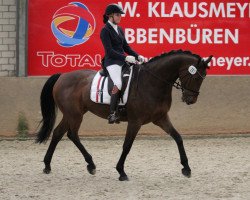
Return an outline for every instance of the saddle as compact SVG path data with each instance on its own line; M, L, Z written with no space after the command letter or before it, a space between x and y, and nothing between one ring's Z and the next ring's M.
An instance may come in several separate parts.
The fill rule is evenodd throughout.
M103 68L96 74L92 82L91 87L90 93L91 100L95 102L96 103L106 104L110 104L111 95L114 84L110 77L106 68ZM119 105L125 105L127 102L128 95L129 89L130 84L133 71L133 66L131 66L127 64L125 64L122 68L122 85L120 101Z

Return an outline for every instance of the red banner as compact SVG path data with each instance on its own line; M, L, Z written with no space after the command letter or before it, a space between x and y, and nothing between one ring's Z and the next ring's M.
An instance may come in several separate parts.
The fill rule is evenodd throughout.
M49 75L60 72L65 72L82 69L92 69L96 70L100 69L101 59L105 53L100 38L100 31L103 26L102 17L106 7L109 3L117 3L122 7L125 12L120 25L124 30L128 42L135 51L149 59L162 53L178 49L188 50L205 58L211 55L215 55L210 64L209 75L250 75L250 39L249 35L250 27L250 2L245 0L223 2L218 0L210 1L175 1L171 0L165 1L150 1L144 0L135 2L130 0L113 2L113 1L82 0L77 2L68 0L53 1L49 0L29 0L28 9L28 76L38 76Z

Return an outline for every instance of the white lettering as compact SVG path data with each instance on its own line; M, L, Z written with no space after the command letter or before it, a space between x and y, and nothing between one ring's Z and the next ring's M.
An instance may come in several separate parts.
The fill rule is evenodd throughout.
M235 3L228 3L227 6L227 18L235 18L235 9L236 11L235 7Z
M242 58L238 57L237 56L234 60L234 65L238 67L242 65Z
M175 15L179 15L179 17L184 17L184 16L182 12L181 8L178 2L175 2L172 8L170 15L172 17Z
M224 66L225 62L225 58L221 57L220 56L217 60L217 66L221 66L219 67Z
M234 31L234 35L229 29L225 29L225 43L228 44L229 42L229 37L233 43L238 44L239 42L239 29L235 29Z
M86 54L80 59L79 66L80 67L84 67L85 65L89 66L94 67L95 63L93 58L89 55L87 54Z
M125 4L123 7L122 2L118 2L118 5L121 6L125 14L124 13L124 17L125 17L127 13L128 13L130 17L134 17L135 15L136 10L137 6L137 2L133 2L133 5L131 6L130 2L125 2Z
M192 8L189 9L188 4L189 6L188 2L185 2L184 5L184 13L185 17L190 18L192 18L196 16L197 14L197 2L194 2L193 5L192 10L194 11L190 14L188 11Z
M205 29L203 30L202 39L202 43L204 44L209 43L207 44L212 44L211 35L212 37L212 31L209 29Z
M148 42L151 44L157 44L157 35L158 37L157 31L159 31L155 28L151 29L149 31L149 38ZM155 39L156 40L153 39L154 37Z
M147 39L146 34L146 30L144 29L138 29L137 36L137 43L142 44L142 43L146 43Z
M160 44L164 43L164 39L163 41L164 37L166 39L168 43L173 44L174 42L174 36L173 31L175 30L171 29L169 30L169 34L164 30L166 29L160 29L160 36L159 43L162 43Z
M248 3L244 3L243 6L239 3L236 3L236 4L238 7L240 11L240 17L243 18L244 16L244 12L248 5ZM250 9L250 6L249 7Z
M67 55L67 57L70 63L70 66L75 67L77 64L77 59L80 59L80 55L69 54L71 55Z
M198 9L202 12L197 15L202 18L206 18L208 15L208 10L205 8L203 7L207 6L207 3L205 2L201 2L203 3L200 3L198 7L200 8Z
M209 17L213 17L213 13L216 17L219 17L221 14L221 17L225 17L224 3L220 3L218 7L219 8L217 8L215 3L211 3L210 11L209 13Z
M163 1L161 4L161 17L169 17L169 14L166 14L165 11L165 4Z
M156 2L153 6L153 3L151 2L149 2L148 7L148 17L153 17L153 13L155 17L160 17L159 13L156 11L156 7L158 6L160 2Z
M185 43L186 40L185 35L185 30L183 29L176 29L176 43L178 44Z
M134 43L135 41L135 37L134 36L135 32L134 29L128 28L126 28L125 31L125 36L128 43Z
M215 30L214 31L214 44L222 44L223 42L222 37L223 39L223 30L221 29L217 29Z
M243 57L243 66L247 66L248 62L247 62L249 59L249 57Z
M185 2L174 2L172 6L170 3L165 2L148 2L148 17L153 17L170 18L177 17L184 18L182 17L191 18L199 17L202 18L234 18L238 17L242 18L246 17L250 18L250 3L246 3L222 2L195 2L183 1ZM131 15L134 16L135 12L135 6L133 6L134 9ZM249 11L248 16L246 11L248 6ZM129 3L127 7L132 7Z
M42 58L42 64L43 66L48 67L48 59L54 55L54 53L52 52L40 51L42 52L37 52L37 56L41 56Z
M177 29L171 28L166 30L162 28L150 28L146 29L140 28L135 29L129 28L125 28L125 36L128 43L135 43L140 44L144 43L155 44L161 43L159 44L166 43L166 42L171 44L175 43L180 44L187 43L192 44L196 44L200 43L205 44L226 44L230 43L239 44L239 29L232 30L226 29L203 29L197 28L197 24L191 24L191 28L186 29L178 28Z
M233 57L228 58L230 57L225 57L227 64L227 70L230 70L234 59Z
M65 56L60 54L55 55L57 56L52 56L51 60L51 64L55 67L63 67L67 64L67 60Z
M195 29L195 33L193 35L192 33L192 29L190 28L188 29L187 30L187 39L190 44L195 44L199 43L201 34L200 33L200 29ZM196 38L193 40L192 36ZM192 24L191 27L193 26Z

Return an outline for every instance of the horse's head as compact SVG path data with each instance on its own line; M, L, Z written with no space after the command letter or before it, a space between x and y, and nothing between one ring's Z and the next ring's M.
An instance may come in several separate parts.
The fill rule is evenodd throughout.
M182 89L182 101L189 105L196 103L201 85L206 76L206 71L208 68L208 64L211 60L213 56L211 56L206 60L202 60L204 59L199 58L197 62L190 65L190 64L180 68L179 73L179 78L181 83Z

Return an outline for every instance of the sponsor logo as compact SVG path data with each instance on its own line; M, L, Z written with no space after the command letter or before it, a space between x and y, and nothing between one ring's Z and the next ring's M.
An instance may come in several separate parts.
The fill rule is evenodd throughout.
M62 54L58 54L53 51L41 51L37 52L37 57L41 57L43 67L52 67L61 68L66 66L75 67L96 67L96 66L100 67L101 65L101 60L102 58L100 54L92 55L86 54L80 55L82 54L68 54L64 55Z
M93 15L87 7L83 4L79 2L71 2L66 6L62 7L55 12L51 25L51 29L59 45L63 47L71 47L85 43L90 37L94 32L96 25L95 19Z

